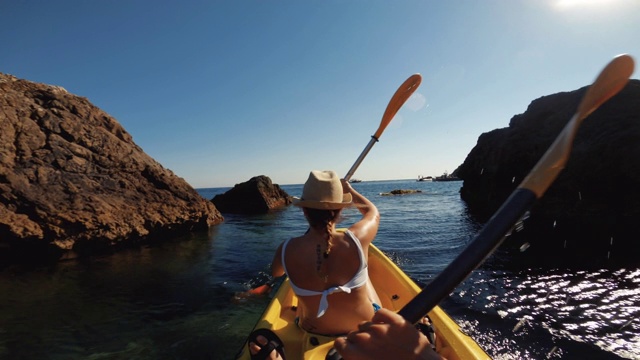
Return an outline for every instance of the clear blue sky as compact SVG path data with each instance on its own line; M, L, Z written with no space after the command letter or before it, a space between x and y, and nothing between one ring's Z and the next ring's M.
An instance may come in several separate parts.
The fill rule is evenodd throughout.
M640 0L499 0L433 1L327 0L317 1L283 0L135 1L0 0L0 71L28 80L62 86L72 93L85 97L118 120L147 154L197 188L230 186L264 174L280 185L304 183L311 169L333 169L345 175L378 127L386 105L398 86L413 73L422 73L423 81L416 94L399 112L353 177L365 180L404 179L453 171L462 163L482 133L507 126L512 116L524 112L532 100L552 93L574 90L591 83L601 69L615 56L624 52L640 58Z

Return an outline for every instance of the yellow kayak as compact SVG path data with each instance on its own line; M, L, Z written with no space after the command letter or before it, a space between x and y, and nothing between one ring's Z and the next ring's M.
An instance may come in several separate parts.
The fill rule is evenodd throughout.
M274 331L284 344L284 349L287 360L325 360L326 355L332 347L334 338L308 333L295 325L296 309L299 300L290 287L289 280L285 279L278 288L273 298L253 330L264 328ZM412 280L372 243L369 247L369 275L382 303L382 307L398 311L422 289ZM440 307L436 307L428 314L435 328L436 336L436 349L438 353L450 360L483 359L491 359L484 351L472 338L465 334L453 320ZM246 342L236 359L251 360Z

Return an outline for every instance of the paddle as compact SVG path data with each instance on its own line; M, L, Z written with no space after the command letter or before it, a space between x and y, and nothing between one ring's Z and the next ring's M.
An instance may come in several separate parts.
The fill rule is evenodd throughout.
M420 74L413 74L402 83L391 98L383 115L380 125L370 141L360 155L347 174L344 179L348 181L353 175L373 146L377 142L384 131L402 106L416 90L421 83L422 78ZM254 295L261 295L269 293L273 285L274 280L249 290L244 293L245 296Z
M614 58L601 72L583 97L576 112L553 143L519 186L502 205L468 246L435 278L424 287L419 294L406 304L398 313L412 323L416 323L421 319L447 296L500 245L508 232L521 218L537 199L543 195L556 178L567 162L575 135L582 121L601 105L620 91L626 84L634 69L634 60L629 55L621 55ZM341 359L333 347L327 354L326 359Z
M582 121L602 104L621 90L626 84L634 69L634 60L629 55L621 55L614 58L602 71L583 97L576 112L554 142L527 176L492 217L469 245L435 278L424 287L421 292L400 310L399 314L412 323L416 323L450 293L499 246L508 232L521 218L534 202L542 196L556 178L567 162L575 135Z
M421 84L422 78L420 74L413 74L398 88L390 100L384 113L380 124L377 130L369 142L356 161L347 173L344 179L348 181L353 175L373 146L377 142L387 126L392 120L401 107Z
M247 293L251 295L262 295L268 293L271 289L273 282L271 281L267 283L252 289L248 290Z

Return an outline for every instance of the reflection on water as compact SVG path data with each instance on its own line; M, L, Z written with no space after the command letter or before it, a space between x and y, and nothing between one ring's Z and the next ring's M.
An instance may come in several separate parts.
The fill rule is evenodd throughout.
M232 278L247 280L252 276L243 271L234 272L232 276L217 263L215 254L221 251L208 234L201 234L187 241L164 244L159 247L128 251L111 256L84 262L63 262L51 268L34 270L24 273L13 270L3 273L0 283L0 353L1 359L171 359L232 358L238 348L228 344L235 344L251 329L266 303L266 299L251 299L242 304L231 303L234 293L246 289Z
M207 233L195 234L185 239L84 261L66 261L47 268L29 269L13 268L0 272L0 359L232 359L269 301L266 297L237 298L235 294L266 282L273 250L285 239L303 233L307 227L298 208L291 207L271 214L250 217L225 215L225 222ZM640 325L637 319L640 311L640 269L584 271L558 270L516 272L487 267L477 270L442 305L495 359L595 359L640 358ZM460 183L435 183L408 181L358 183L353 185L378 205L381 213L381 227L375 243L418 282L425 283L438 274L471 240L479 228L468 216L458 194ZM402 196L377 196L380 192L420 188L424 193ZM292 195L300 196L301 185L282 187ZM352 222L359 214L345 211L345 222ZM207 199L222 189L202 191Z
M468 281L456 291L451 300L484 314L488 322L503 322L510 330L502 329L499 338L522 342L522 338L537 338L541 340L526 350L526 358L581 358L614 359L620 357L632 359L640 359L640 323L637 318L640 313L640 269L628 269L588 271L575 271L557 269L548 271L524 271L517 273L477 270ZM501 348L500 343L493 343L491 347ZM500 358L512 358L504 354Z

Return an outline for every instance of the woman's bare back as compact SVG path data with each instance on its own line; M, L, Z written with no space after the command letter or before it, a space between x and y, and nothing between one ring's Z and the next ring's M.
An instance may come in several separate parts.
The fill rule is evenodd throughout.
M325 257L323 251L318 251L325 240L316 233L312 231L301 237L290 239L285 251L285 263L290 280L298 287L303 289L320 292L335 286L342 286L350 282L359 270L361 265L358 247L354 242L358 239L349 239L345 233L337 232L332 234L332 245L329 255ZM343 334L356 328L358 323L370 320L374 313L372 302L378 299L371 299L368 283L363 286L351 289L351 293L339 292L326 296L329 306L323 316L317 317L321 296L299 296L300 303L298 309L301 328L311 332L330 335ZM368 246L363 246L366 263Z

